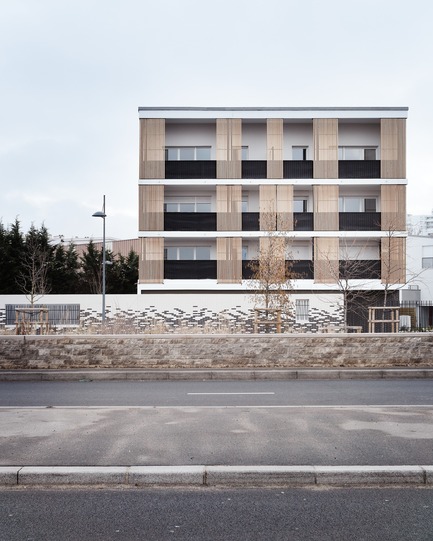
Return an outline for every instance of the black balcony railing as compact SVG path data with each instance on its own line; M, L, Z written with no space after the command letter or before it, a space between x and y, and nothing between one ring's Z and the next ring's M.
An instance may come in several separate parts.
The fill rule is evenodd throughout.
M294 213L294 231L314 231L314 214L305 212L301 213Z
M314 279L314 269L313 262L309 260L290 260L286 262L287 272L288 279ZM242 278L245 280L254 279L254 270L257 266L258 262L254 260L243 260L242 263Z
M314 279L314 265L313 261L309 260L294 260L288 262L289 270L289 277L290 275L295 279Z
M339 262L339 271L341 279L380 279L381 275L381 260L343 260Z
M201 179L203 178L216 179L216 161L212 160L186 160L182 161L165 161L165 179Z
M380 160L340 160L338 165L339 173L339 178L380 178Z
M339 213L339 229L342 231L381 231L381 214L378 212L347 212L345 213Z
M253 179L257 178L258 179L267 177L267 162L263 160L247 160L242 162L242 179Z
M164 279L217 279L217 260L164 260Z
M260 213L258 212L249 212L247 213L242 213L242 230L245 231L258 231L259 229L259 221Z
M293 178L306 179L313 178L313 161L299 160L292 160L288 161L283 161L283 178Z
M216 213L208 212L204 213L200 212L164 212L164 231L216 231Z

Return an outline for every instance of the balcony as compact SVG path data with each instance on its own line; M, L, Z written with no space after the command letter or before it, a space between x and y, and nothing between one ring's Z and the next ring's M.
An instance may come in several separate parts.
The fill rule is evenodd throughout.
M216 213L206 212L164 212L164 231L216 231Z
M288 179L296 178L297 179L313 179L313 161L301 160L291 160L289 161L283 161L283 178Z
M294 231L314 231L314 213L301 212L297 213L295 211L294 216Z
M259 221L260 213L258 212L249 212L247 213L242 213L242 231L259 231Z
M339 262L339 269L340 279L380 279L381 275L381 260L343 260Z
M287 266L288 275L288 279L308 279L314 279L314 265L312 261L308 260L291 260L286 262ZM243 260L242 263L242 277L244 280L253 279L253 275L254 273L251 267L254 261L255 260Z
M216 179L216 161L212 160L185 160L181 161L165 161L165 179L202 179L206 178L211 179Z
M249 160L245 161L242 161L242 179L263 179L267 178L267 162L264 160Z
M217 260L164 260L164 279L187 279L191 280L204 279L217 279Z
M339 178L348 178L352 179L361 178L380 178L380 160L341 160L338 162Z
M339 231L381 231L381 212L346 212L344 213L339 213Z

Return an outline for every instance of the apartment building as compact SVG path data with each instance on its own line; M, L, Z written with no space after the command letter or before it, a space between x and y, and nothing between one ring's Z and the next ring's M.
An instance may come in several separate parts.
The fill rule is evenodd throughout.
M139 107L139 235L141 243L138 293L150 295L154 306L162 298L164 313L173 315L179 306L190 306L201 316L207 312L223 312L237 318L250 318L253 307L250 261L258 260L260 249L272 235L279 235L286 243L285 258L290 259L296 278L293 282L293 327L316 332L327 325L342 323L342 279L350 272L349 288L364 292L368 304L368 292L392 291L405 282L406 224L406 107L335 107L319 108Z

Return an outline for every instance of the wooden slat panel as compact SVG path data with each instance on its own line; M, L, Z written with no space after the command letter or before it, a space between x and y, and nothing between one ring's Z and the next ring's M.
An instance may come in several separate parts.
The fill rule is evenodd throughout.
M164 275L164 239L160 238L141 238L141 254L139 264L139 279L140 283L163 283Z
M283 179L283 119L267 119L267 178Z
M322 231L330 230L339 231L339 208L338 204L339 190L338 186L330 185L313 185L314 209L314 226L315 230Z
M404 284L406 281L406 239L401 237L395 237L389 236L389 237L381 239L381 280L383 284L393 285L396 284Z
M391 232L396 231L402 231L406 230L406 185L381 185L381 226L382 230Z
M217 231L240 231L242 228L242 186L233 186L223 185L221 186L217 186Z
M338 178L338 119L313 119L314 164L314 178Z
M140 146L139 169L139 175L140 179L165 178L165 119L140 119Z
M242 170L242 119L217 119L216 126L216 149L217 171L217 178L241 178Z
M164 186L154 185L149 186L139 186L139 231L162 231L164 228L164 217L163 213L164 203Z
M218 283L242 283L242 238L217 238L217 279Z
M291 231L294 229L293 216L293 185L278 185L276 188L276 200L277 222L277 229L280 231Z
M259 203L260 217L260 231L276 231L277 190L275 185L260 185L259 190L259 195L260 199Z
M406 119L381 119L381 178L406 178Z
M314 238L314 281L318 283L335 283L338 281L339 273L339 238Z

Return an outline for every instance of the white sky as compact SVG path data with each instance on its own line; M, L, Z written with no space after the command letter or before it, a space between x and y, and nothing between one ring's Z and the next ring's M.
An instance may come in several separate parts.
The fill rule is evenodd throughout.
M32 222L39 227L43 221L51 234L72 237L101 236L102 222L90 216L102 207L102 194L107 195L107 237L136 238L138 227L138 106L408 106L408 213L429 214L433 208L432 186L433 110L433 3L425 0L365 0L361 2L350 0L93 0L0 0L0 219L6 227L18 217L25 232Z

